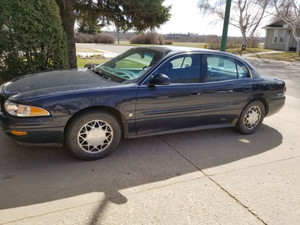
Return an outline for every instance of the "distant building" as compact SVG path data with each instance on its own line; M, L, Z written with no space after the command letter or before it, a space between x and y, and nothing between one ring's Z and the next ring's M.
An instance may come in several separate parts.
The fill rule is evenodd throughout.
M286 23L282 20L278 20L264 27L266 30L266 37L264 45L264 48L269 49L279 50L288 51L296 51L297 47L297 42L293 36L292 31ZM300 23L298 29L300 30Z

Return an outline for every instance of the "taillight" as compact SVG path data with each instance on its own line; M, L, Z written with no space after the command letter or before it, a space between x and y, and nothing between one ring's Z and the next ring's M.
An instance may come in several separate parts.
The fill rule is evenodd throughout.
M283 94L285 94L287 89L286 86L285 86L283 90Z

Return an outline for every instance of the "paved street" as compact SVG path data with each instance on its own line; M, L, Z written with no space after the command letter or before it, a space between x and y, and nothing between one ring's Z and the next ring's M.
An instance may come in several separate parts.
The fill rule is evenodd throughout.
M84 49L91 49L91 52L95 52L100 51L102 52L114 56L112 55L117 55L133 47L134 46L116 45L104 44L86 43L77 43L76 46ZM95 50L97 51L94 51Z
M259 131L251 135L242 135L230 128L200 131L124 140L113 154L102 160L87 162L73 158L65 149L52 147L28 147L20 146L0 132L0 224L150 224L279 224L300 225L300 90L300 75L298 66L250 60L266 76L276 76L287 81L287 99L285 107L276 115L265 118L264 123ZM93 49L101 49L111 53L116 53L126 50L127 46L114 46L106 45L106 49L96 44Z

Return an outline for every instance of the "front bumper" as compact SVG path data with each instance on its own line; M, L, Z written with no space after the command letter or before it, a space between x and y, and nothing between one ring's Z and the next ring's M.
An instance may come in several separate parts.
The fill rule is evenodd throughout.
M56 143L60 144L63 143L64 137L64 126L60 125L57 125L57 122L53 121L51 117L47 117L25 118L16 118L4 115L4 113L0 113L0 124L3 130L6 134L14 139L19 142L29 143L36 144L49 144ZM27 132L27 134L23 136L17 136L12 134L11 131L18 131ZM53 123L51 126L51 122Z
M0 125L5 133L14 139L19 142L31 144L62 144L64 140L64 131L66 123L69 118L68 117L60 116L30 117L24 118L19 117L15 117L7 114L4 109L4 103L7 98L6 97L3 92L3 85L0 88ZM27 134L23 136L17 136L12 134L11 131L16 131L27 132Z

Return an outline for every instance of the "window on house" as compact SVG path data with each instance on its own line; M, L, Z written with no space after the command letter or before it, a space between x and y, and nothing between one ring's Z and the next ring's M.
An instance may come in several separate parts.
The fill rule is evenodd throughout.
M279 30L274 30L273 33L273 40L274 44L276 42L278 42L278 38Z
M283 43L285 38L286 30L282 30L284 29L280 30L279 41L279 43Z

